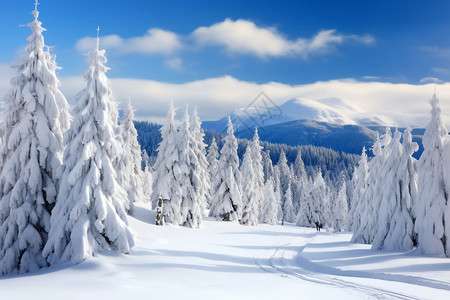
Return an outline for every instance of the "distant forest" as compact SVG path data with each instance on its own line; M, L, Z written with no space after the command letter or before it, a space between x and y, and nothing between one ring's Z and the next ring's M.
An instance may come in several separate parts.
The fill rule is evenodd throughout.
M264 151L269 151L274 166L278 161L281 151L285 151L288 163L292 164L297 156L298 151L301 151L303 160L308 174L310 176L320 169L325 179L332 182L337 182L341 173L344 174L347 180L352 177L353 171L359 160L359 156L342 152L338 152L327 148L308 145L306 146L292 146L284 144L277 144L261 141L261 145ZM138 140L142 149L146 151L149 157L149 162L151 166L157 157L157 149L161 139L160 129L161 125L144 121L134 121L138 134ZM209 146L214 136L219 148L221 150L223 134L213 131L205 130L205 137L204 142ZM239 146L238 153L241 162L249 139L238 139Z

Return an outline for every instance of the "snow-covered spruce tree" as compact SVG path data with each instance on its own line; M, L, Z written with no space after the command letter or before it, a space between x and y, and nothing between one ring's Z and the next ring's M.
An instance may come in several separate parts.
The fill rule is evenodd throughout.
M300 208L300 204L302 200L306 197L304 191L305 193L305 188L308 179L307 176L303 160L302 161L301 151L299 150L296 158L292 167L293 169L292 184L292 188L294 213L297 215Z
M160 195L164 198L163 209L163 218L164 224L168 224L179 225L181 222L181 213L180 211L182 192L179 182L177 181L177 177L181 172L178 167L179 156L177 144L177 131L174 119L175 111L173 104L171 102L166 122L160 129L162 140L158 147L158 155L154 167L153 183L151 200L153 208L156 208L158 199Z
M297 216L296 224L299 226L308 227L314 227L315 218L316 216L315 212L316 208L311 194L313 186L313 183L308 180L305 182L307 183L304 187L304 197L301 202Z
M273 177L274 169L270 154L270 150L267 150L262 153L263 172L264 174L264 183L266 183L269 178Z
M374 249L397 250L408 250L413 248L415 242L413 220L411 212L411 203L415 202L417 191L417 185L416 181L417 177L414 159L411 155L419 149L417 143L413 143L409 127L405 132L403 139L403 145L400 144L401 135L397 130L389 147L389 155L386 161L385 174L383 181L385 189L382 192L382 198L380 206L378 222L378 229L371 247ZM402 149L404 145L405 149Z
M224 143L220 152L220 156L218 170L213 179L212 178L211 191L211 196L213 200L211 204L209 215L223 221L240 221L242 214L242 197L241 174L239 168L239 158L237 154L237 148L238 146L236 137L234 135L234 128L229 117L227 129L227 136L223 138Z
M277 199L278 208L277 209L277 219L282 222L284 218L283 209L283 203L284 195L281 190L280 175L280 171L277 165L275 165L273 174L274 188L275 195Z
M331 227L336 231L343 231L345 227L347 216L348 211L347 194L346 181L345 183L345 179L342 183L336 198L333 203L332 210L332 214L330 215Z
M144 182L143 183L144 175L141 167L142 163L141 148L138 142L137 137L138 135L133 122L134 116L134 112L130 102L124 110L124 116L120 124L123 145L121 159L120 163L124 165L122 177L123 181L122 186L127 193L128 204L132 212L135 201L136 202L144 201L144 194L143 190Z
M201 122L197 112L196 106L191 116L190 123L190 128L191 136L190 147L193 151L197 159L197 163L193 165L195 174L197 175L200 181L198 188L198 202L202 215L205 216L207 212L207 200L209 196L210 191L211 179L208 168L209 163L206 158L206 145L204 142L204 133L201 127Z
M257 129L255 127L255 131L253 139L250 144L251 157L253 170L254 174L254 197L256 198L257 208L258 209L257 214L258 215L262 205L263 201L264 179L263 164L262 160L263 160L261 152L263 147L261 146Z
M242 218L240 222L241 224L246 225L256 226L258 223L259 206L259 202L257 197L258 189L256 186L256 173L254 172L252 160L252 150L250 144L249 144L246 149L241 167L242 181L242 186L245 187L242 191ZM260 195L262 196L262 192Z
M200 176L203 175L200 170L201 168L198 158L192 147L196 145L193 141L193 132L190 126L188 111L188 108L186 107L185 115L177 135L177 146L179 150L179 159L174 170L179 170L175 173L175 177L181 188L182 193L181 208L181 225L193 228L199 228L202 218L202 214L200 202L204 194L202 187L203 182Z
M273 225L277 224L278 206L279 201L279 197L276 196L276 192L274 190L274 183L273 178L269 178L265 184L264 191L264 199L263 204L261 209L261 213L259 218L261 223L265 223L268 224Z
M284 202L283 206L284 216L284 221L289 222L294 222L295 220L295 216L294 209L292 201L292 196L291 185L289 184L287 189L284 195Z
M218 148L214 136L209 147L208 148L208 153L206 158L208 163L208 175L210 178L210 184L218 169L219 159L218 161L219 153ZM211 205L211 186L207 194L207 204L209 208Z
M418 186L419 194L417 204L414 208L414 214L416 215L415 226L415 231L418 235L418 248L422 253L429 254L437 254L450 256L450 231L448 231L450 224L450 220L448 204L448 197L450 189L450 183L448 176L448 166L444 173L444 162L449 160L443 158L450 153L445 145L448 144L448 131L442 120L440 104L435 93L431 100L431 119L426 128L423 138L423 144L424 150L420 158L418 165ZM447 151L443 151L445 146Z
M352 237L352 242L371 244L377 231L379 207L381 202L381 195L380 191L384 191L383 182L385 174L382 173L387 157L389 154L387 147L391 140L392 139L390 129L387 127L386 132L383 136L377 138L372 149L373 154L375 155L369 163L368 187L364 193L360 205L360 220L358 228L354 222L353 229L354 233Z
M354 188L352 200L350 204L350 208L347 220L346 229L350 231L354 230L354 228L358 228L361 226L361 222L360 217L361 217L362 209L365 203L362 202L364 194L368 187L368 175L369 173L368 160L365 146L363 148L358 165L353 174L352 180Z
M288 165L287 164L287 159L284 151L282 151L279 158L278 162L276 166L278 169L280 173L280 191L282 199L281 204L281 220L283 224L283 222L285 218L286 213L284 210L284 204L286 200L285 195L288 188L291 185L292 181L290 169Z
M50 228L50 213L54 205L59 184L63 150L63 135L70 125L70 118L67 101L59 89L59 84L55 71L59 68L44 43L42 32L45 30L38 19L37 1L33 12L34 20L28 24L32 32L28 39L28 44L25 49L26 54L15 62L13 66L18 73L11 81L12 87L3 99L3 110L0 130L0 274L25 273L46 266L46 262L42 255L42 250L47 240L47 235Z
M327 211L326 204L329 203L327 190L325 182L322 176L322 172L319 170L314 177L314 181L310 183L307 189L306 197L302 202L298 214L296 223L300 226L311 227L315 227L315 222L319 222L321 224L325 224L330 221L327 219L328 215Z
M142 201L147 203L151 203L150 199L151 197L152 191L153 179L152 174L150 170L147 162L146 161L144 168L143 174L142 175L143 195L143 199Z
M111 161L116 158L120 145L117 141L114 129L117 123L113 116L116 108L105 72L109 69L104 65L107 61L104 50L99 50L97 37L97 48L89 54L89 62L90 66L84 74L86 86L76 97L76 104L73 110L74 119L69 130L65 134L64 168L56 204L51 217L51 228L48 241L43 251L43 255L52 264L60 262L69 261L77 263L98 252L109 249L127 254L134 245L134 241L123 205L126 192L118 183L116 179L116 172Z

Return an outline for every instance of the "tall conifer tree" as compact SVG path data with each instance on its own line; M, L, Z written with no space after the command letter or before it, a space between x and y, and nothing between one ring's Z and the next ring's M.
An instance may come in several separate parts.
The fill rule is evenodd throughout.
M33 33L28 37L28 44L25 49L26 54L15 62L13 66L19 74L11 80L11 88L4 98L2 121L0 128L0 195L0 273L5 274L13 272L22 273L35 270L47 264L42 255L42 249L47 240L47 235L50 229L50 214L55 202L59 183L63 151L63 135L70 125L70 118L67 101L59 89L59 84L55 71L59 68L44 42L42 32L45 31L38 19L37 0L33 12L34 20L28 25Z

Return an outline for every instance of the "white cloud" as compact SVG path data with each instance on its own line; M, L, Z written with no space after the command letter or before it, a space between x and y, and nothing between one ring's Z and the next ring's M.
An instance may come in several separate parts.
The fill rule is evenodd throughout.
M421 79L420 78L419 83L423 84L432 83L443 83L443 81L438 79L439 78L433 77L426 77Z
M118 100L125 102L130 96L133 105L137 110L136 115L137 119L146 120L161 121L165 117L170 100L173 100L176 106L183 107L188 104L192 107L197 104L201 120L215 120L225 116L234 109L247 106L262 90L278 105L294 97L302 97L312 99L338 98L346 103L366 112L390 118L396 121L398 126L424 126L428 123L430 109L429 100L435 88L435 84L396 84L381 82L363 82L350 79L342 80L334 80L301 85L291 85L275 82L260 84L244 81L228 76L177 84L154 81L123 78L111 78L111 83ZM437 84L438 95L441 100L443 116L446 123L450 125L450 83ZM84 85L81 78L61 78L63 91L70 100Z
M335 30L322 30L313 37L308 39L304 38L298 38L295 40L290 40L285 37L275 27L260 27L250 21L240 19L235 21L227 18L225 21L214 24L208 27L198 27L192 34L193 37L200 46L205 46L209 45L218 46L223 46L231 53L255 55L262 58L272 57L293 56L299 55L305 58L312 54L327 52L331 50L337 45L342 44L346 42L353 41L367 45L373 44L376 40L370 35L359 36L357 35L347 35L337 34Z
M342 80L334 80L301 85L291 85L275 82L270 82L262 84L239 80L229 76L225 76L177 84L163 82L125 78L111 78L111 84L118 101L125 103L130 96L132 103L136 110L136 117L141 120L148 120L159 121L163 120L167 112L169 101L173 100L176 106L183 107L188 104L192 107L196 104L202 120L215 120L223 117L234 109L247 106L262 90L277 104L281 104L294 97L302 97L312 99L338 98L353 106L370 113L388 117L396 121L400 125L425 126L428 122L430 109L429 100L435 88L435 84L397 84L382 82L364 82L350 79ZM61 89L71 104L75 95L83 88L85 83L81 77L61 77L62 84ZM443 116L446 124L450 125L450 83L443 83L436 86L441 103ZM9 82L14 73L8 65L0 65L0 97L4 96L9 87Z
M362 79L374 81L374 80L378 80L382 79L378 76L365 75L367 76L363 76Z
M163 30L158 28L152 28L147 31L146 35L128 38L123 38L117 35L111 35L100 37L100 43L101 47L110 50L119 55L136 53L143 54L158 54L169 55L182 48L182 44L178 35L172 32ZM81 52L86 52L95 48L96 43L96 39L92 37L86 37L79 40L76 44L76 48Z
M183 66L183 60L180 58L173 58L169 59L166 59L164 62L165 65L170 69L177 71L181 70Z

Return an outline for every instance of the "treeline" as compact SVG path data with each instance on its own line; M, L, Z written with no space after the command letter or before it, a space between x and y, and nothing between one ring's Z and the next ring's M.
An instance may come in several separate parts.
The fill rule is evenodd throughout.
M284 144L276 144L263 141L259 141L264 151L269 150L271 161L278 162L281 152L285 153L288 163L293 164L300 151L308 176L312 176L320 169L323 176L333 183L337 182L341 173L345 173L347 179L351 179L354 168L360 158L356 155L335 151L331 149L309 145L297 146L292 146ZM160 131L161 125L145 121L135 121L135 126L138 133L138 140L142 149L146 151L149 157L149 164L152 166L156 159L158 146L161 141L161 135ZM214 137L215 140L220 150L223 145L224 134L209 130L205 130L204 142L209 146ZM240 160L242 162L248 140L237 138L238 146L237 152Z

